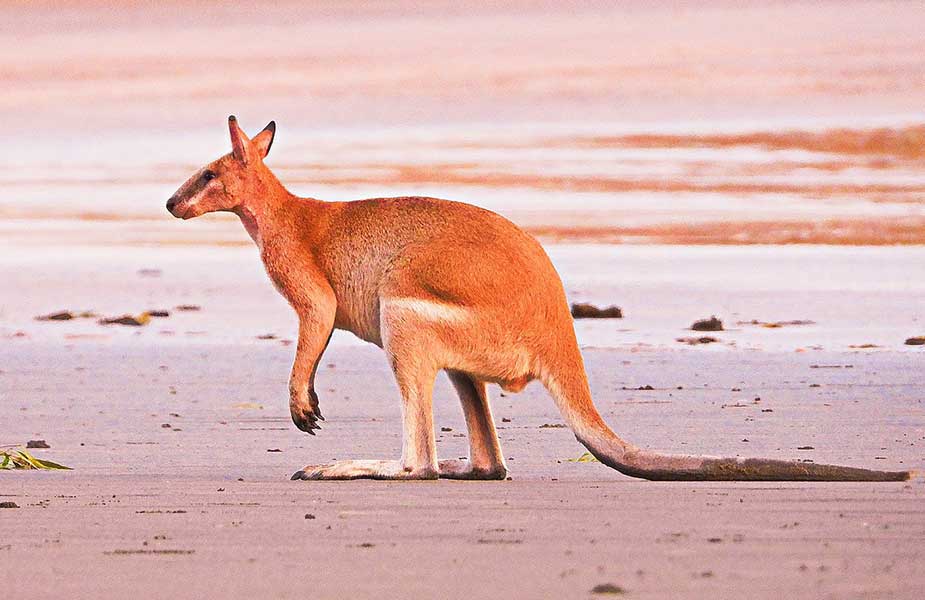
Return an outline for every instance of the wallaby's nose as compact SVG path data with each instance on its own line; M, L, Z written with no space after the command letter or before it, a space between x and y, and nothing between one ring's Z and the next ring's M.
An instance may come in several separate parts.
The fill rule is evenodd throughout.
M166 209L173 214L173 210L178 202L177 197L173 196L167 201L166 205Z

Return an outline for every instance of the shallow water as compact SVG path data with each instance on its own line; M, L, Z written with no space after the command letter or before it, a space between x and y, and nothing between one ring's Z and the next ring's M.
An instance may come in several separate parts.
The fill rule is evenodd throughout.
M197 167L229 150L224 118L235 112L249 132L276 118L280 131L267 164L298 194L334 200L374 196L429 195L467 201L501 212L547 241L698 244L792 243L859 244L925 243L925 78L925 8L919 3L838 2L736 3L713 1L691 7L668 1L627 8L604 3L555 4L522 1L461 10L452 3L280 3L260 7L202 4L32 3L5 5L0 37L0 139L7 150L0 167L0 230L8 240L30 247L78 241L108 245L246 243L236 224L217 222L187 232L168 220L163 202Z

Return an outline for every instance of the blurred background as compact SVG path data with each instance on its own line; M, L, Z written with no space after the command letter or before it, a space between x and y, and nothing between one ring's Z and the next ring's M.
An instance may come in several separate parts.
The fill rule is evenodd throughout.
M821 345L893 344L916 331L925 287L925 6L920 2L567 2L375 2L335 1L254 3L168 2L3 2L0 24L0 119L4 153L0 169L0 263L9 282L0 313L0 332L14 336L37 312L75 306L124 310L171 295L206 302L196 294L234 295L253 274L255 295L274 294L261 278L252 243L234 216L217 214L182 224L165 213L164 202L195 169L229 150L226 117L233 113L252 135L273 118L279 130L268 163L288 188L300 195L336 201L378 196L427 195L471 202L502 213L540 238L562 271L571 299L621 304L628 316L621 329L583 324L584 341L593 344L674 344L677 329L716 312L730 321L802 319L826 322L831 328L806 334ZM137 278L139 268L179 277L193 265L204 265L213 282ZM815 342L755 332L740 343L803 348Z

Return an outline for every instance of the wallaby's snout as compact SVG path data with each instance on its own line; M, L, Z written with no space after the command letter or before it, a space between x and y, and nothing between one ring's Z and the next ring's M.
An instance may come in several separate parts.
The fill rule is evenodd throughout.
M166 206L167 211L172 215L176 217L177 215L173 212L178 202L178 198L174 195L167 201Z

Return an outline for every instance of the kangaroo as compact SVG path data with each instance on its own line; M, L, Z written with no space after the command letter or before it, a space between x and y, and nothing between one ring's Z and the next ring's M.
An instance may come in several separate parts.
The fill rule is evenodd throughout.
M459 202L423 197L380 198L345 202L328 202L292 195L264 163L276 135L274 121L250 140L232 115L228 120L232 151L194 173L167 202L166 208L175 218L188 219L219 210L237 214L258 248L270 279L299 316L298 343L289 386L291 418L298 429L313 435L323 419L314 383L318 364L334 328L345 330L385 350L401 394L403 433L401 460L348 460L303 467L291 479L358 479L416 480L440 478L502 480L508 473L492 417L486 386L491 383L515 393L537 378L544 384L576 438L602 463L630 476L654 480L899 481L910 478L909 471L892 472L781 460L662 454L640 448L616 436L594 407L563 286L548 256L536 240L509 221L493 212ZM431 393L437 373L446 371L461 400L469 437L469 460L437 460Z

